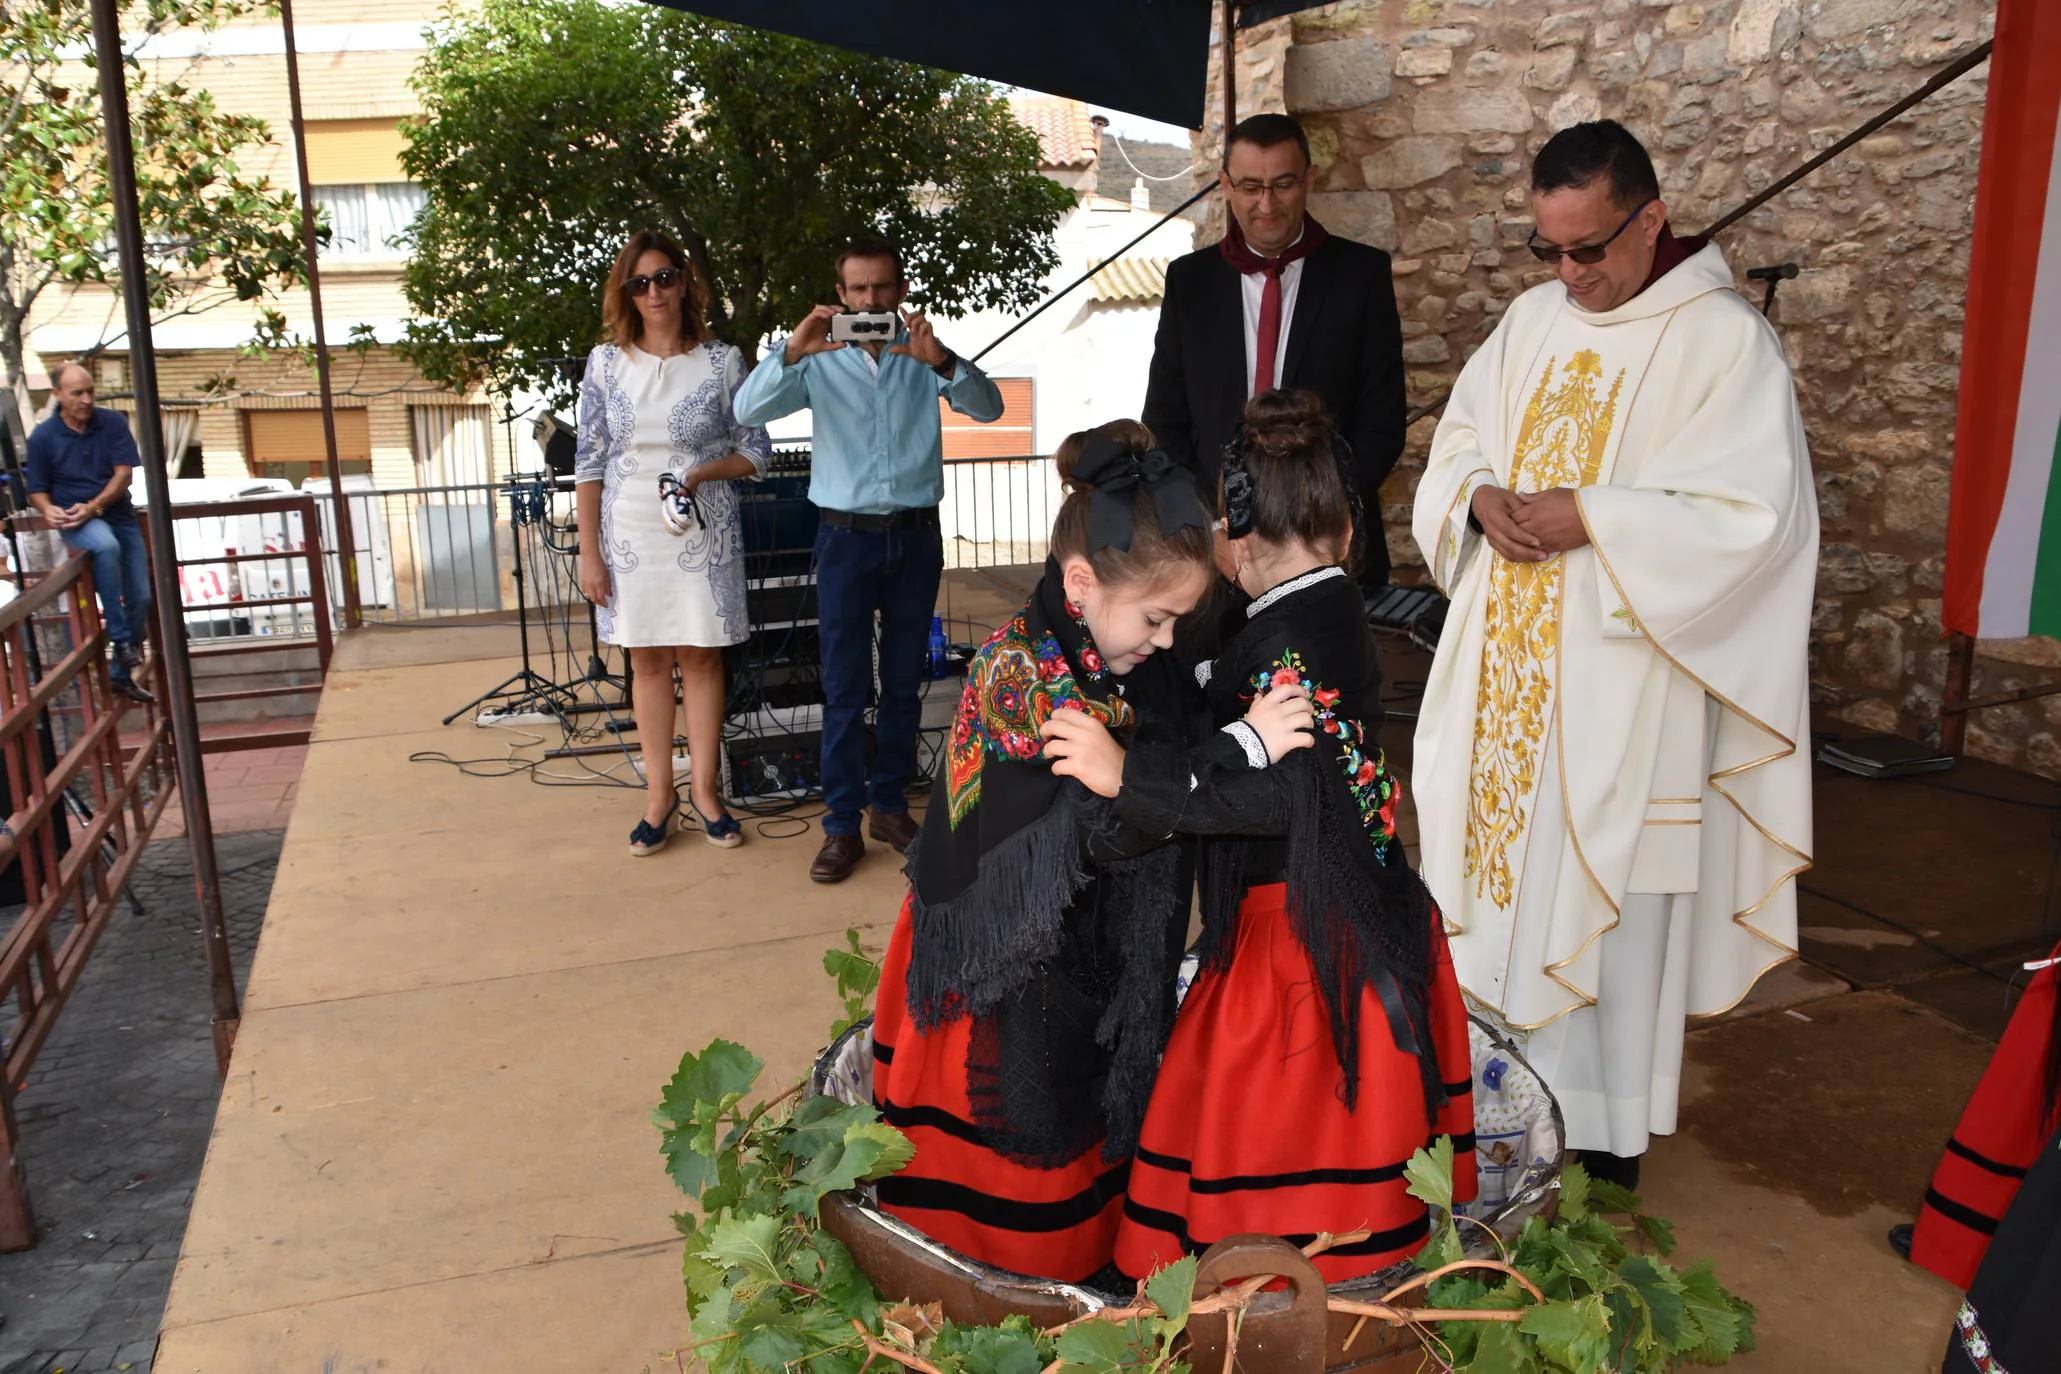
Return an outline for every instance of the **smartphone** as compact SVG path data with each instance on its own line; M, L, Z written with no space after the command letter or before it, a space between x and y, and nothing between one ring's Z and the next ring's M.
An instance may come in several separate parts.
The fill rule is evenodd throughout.
M830 317L830 340L836 343L891 343L899 331L900 321L895 312L844 312Z

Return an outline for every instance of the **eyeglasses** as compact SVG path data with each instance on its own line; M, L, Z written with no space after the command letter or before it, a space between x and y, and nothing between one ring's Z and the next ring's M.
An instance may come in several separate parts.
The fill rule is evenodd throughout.
M661 290L669 290L681 281L683 274L680 269L669 267L649 275L640 274L627 277L624 287L632 298L644 296L654 284Z
M1279 199L1293 193L1304 184L1305 173L1278 177L1270 181L1263 181L1256 178L1248 178L1226 182L1232 190L1247 198L1257 198L1269 190Z
M1623 233L1655 198L1650 198L1632 211L1614 232L1598 243L1563 249L1540 243L1537 238L1537 229L1533 230L1527 242L1530 251L1539 261L1557 266L1561 259L1566 258L1582 265L1594 265L1603 261L1612 242Z

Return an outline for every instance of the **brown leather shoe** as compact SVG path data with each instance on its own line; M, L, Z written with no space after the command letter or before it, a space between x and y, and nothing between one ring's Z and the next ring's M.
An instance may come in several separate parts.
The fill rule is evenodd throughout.
M820 883L836 883L847 879L864 853L864 842L857 834L849 835L827 835L810 866L810 880Z
M918 835L920 828L908 812L883 812L874 809L869 815L867 833L870 838L890 845L896 852L905 854Z

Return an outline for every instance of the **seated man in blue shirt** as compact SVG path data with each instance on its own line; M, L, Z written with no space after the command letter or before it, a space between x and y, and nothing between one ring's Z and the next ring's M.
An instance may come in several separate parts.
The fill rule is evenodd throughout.
M1003 398L985 374L941 345L921 311L902 315L906 327L893 343L841 344L828 337L835 306L815 308L753 371L734 398L737 422L756 426L807 407L813 411L813 463L810 497L821 513L815 546L824 693L821 777L827 810L823 843L811 865L811 879L830 884L847 878L866 848L858 832L861 804L870 805L869 835L904 852L919 831L907 812L906 789L915 779L921 679L927 674L927 640L943 564L938 508L943 492L942 434L936 398L980 423L1001 417ZM838 297L851 311L898 311L908 292L895 247L878 240L853 243L836 259ZM879 620L879 680L874 756L868 776L863 715L873 672L872 649L876 613Z
M119 412L94 406L95 386L91 371L75 362L61 367L55 380L56 411L29 436L25 478L29 499L70 548L87 553L93 560L93 579L115 655L110 674L113 690L142 703L154 698L135 677L149 625L151 594L148 558L128 490L140 458L126 421Z

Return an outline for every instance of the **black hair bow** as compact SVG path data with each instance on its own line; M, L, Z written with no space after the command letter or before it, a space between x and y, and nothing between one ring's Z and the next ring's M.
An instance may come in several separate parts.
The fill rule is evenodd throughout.
M1105 435L1097 434L1088 440L1073 472L1076 479L1090 485L1089 552L1112 546L1128 552L1134 525L1134 488L1141 486L1153 496L1161 534L1170 537L1187 525L1207 529L1212 521L1201 499L1194 474L1156 448L1140 455Z

